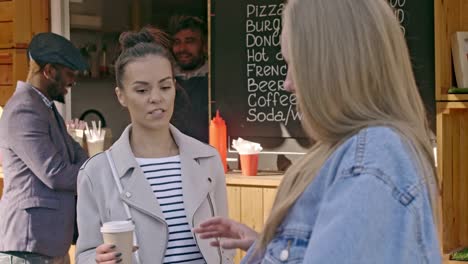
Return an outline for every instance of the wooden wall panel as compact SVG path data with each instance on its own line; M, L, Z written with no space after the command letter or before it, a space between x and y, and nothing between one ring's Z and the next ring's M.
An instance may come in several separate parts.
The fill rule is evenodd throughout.
M468 245L468 224L465 223L468 222L468 156L468 111L464 111L460 116L460 143L460 151L459 155L460 159L460 167L459 182L457 192L459 195L459 204L462 209L458 215L461 226L460 227L459 238L460 244L464 245Z
M436 45L435 54L436 88L436 100L441 100L443 93L444 95L451 86L452 78L452 67L450 47L450 35L449 33L454 31L454 28L457 23L459 16L449 16L450 10L453 8L459 8L454 6L450 8L449 7L453 1L435 0L435 10L434 10L436 22L435 23L435 47Z
M443 212L442 216L443 232L443 247L444 251L449 251L457 247L457 244L453 236L453 216L454 214L452 194L453 194L452 185L452 168L451 164L452 158L452 127L453 119L450 115L442 114L442 126L444 129L442 136L442 143L444 147L442 154L442 160L440 164L443 177L442 180L442 208Z
M442 244L444 253L448 253L459 248L468 246L468 155L468 102L445 102L443 103L438 103L438 110L437 123L438 129L437 133L438 141L438 173L442 183Z
M452 164L451 162L452 169L451 186L450 188L452 193L447 195L451 198L451 211L452 215L450 216L451 226L450 243L454 245L460 245L459 236L459 229L461 225L460 220L460 204L458 188L460 180L460 159L459 155L460 151L460 117L461 115L460 110L455 110L450 113L450 124L452 132L451 134L452 148Z
M35 11L31 13L31 37L38 33L42 32L46 32L50 31L50 15L49 0L35 0L31 1L31 9Z
M241 196L241 187L232 186L228 186L227 189L227 194L229 210L229 217L234 220L239 221L241 221L241 202L240 204ZM241 257L241 250L236 250L236 254L234 259L234 263L240 263Z
M0 106L4 107L6 103L13 93L15 89L16 88L12 86L14 85L0 85Z
M435 28L435 65L436 85L435 89L437 104L437 128L438 166L437 170L439 179L441 183L442 213L442 246L444 254L464 246L468 248L468 145L468 101L468 95L464 94L457 95L453 94L447 94L448 89L454 85L451 46L451 39L453 34L458 31L468 31L468 0L434 0Z
M0 49L0 106L4 106L13 93L15 89L16 83L19 80L25 80L27 76L28 67L27 63L26 50L24 49Z
M264 188L263 191L263 215L264 223L266 222L268 218L276 196L277 190L276 188Z
M13 22L3 22L1 23L0 24L0 47L5 48L11 48L13 45L14 38L13 37Z
M12 81L13 75L13 71L12 67L13 67L11 63L9 64L0 64L0 85L7 85L11 86L13 83L13 79Z
M0 1L0 55L8 53L13 56L11 63L0 62L0 106L4 106L13 93L18 80L26 80L28 70L26 49L33 36L38 33L50 31L50 0L15 0L11 1Z
M9 43L9 47L18 48L26 48L31 39L31 30L32 26L31 23L32 19L31 4L31 0L14 0L14 16L13 21L14 25L13 34L13 43Z
M240 222L260 232L263 228L265 222L269 216L280 181L280 177L240 177L237 175L227 175L227 191L229 207L229 214L231 218ZM238 264L245 255L245 252L238 250L235 259L234 263Z
M259 232L263 229L263 193L262 188L252 187L241 187L241 201L240 199L241 207L241 222ZM241 252L241 258L245 257L245 252Z
M28 72L28 67L27 50L25 49L15 49L13 55L13 59L14 63L13 64L13 85L16 86L16 82L19 80L26 80Z
M9 22L13 21L13 2L11 1L3 1L1 2L0 3L0 22Z
M251 187L241 187L241 218L242 222L257 231L261 231L263 227L263 192L261 188Z

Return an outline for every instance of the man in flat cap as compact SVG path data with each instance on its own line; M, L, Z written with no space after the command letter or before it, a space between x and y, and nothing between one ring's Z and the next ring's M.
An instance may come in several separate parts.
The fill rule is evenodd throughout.
M69 263L68 251L73 237L75 213L75 199L78 170L87 158L85 151L68 135L64 121L56 109L53 101L63 102L68 87L73 86L78 72L87 68L86 63L72 43L63 37L52 33L39 33L32 39L28 49L29 59L29 72L26 82L18 81L15 92L6 105L0 123L0 150L3 156L4 190L0 203L0 264L7 263Z

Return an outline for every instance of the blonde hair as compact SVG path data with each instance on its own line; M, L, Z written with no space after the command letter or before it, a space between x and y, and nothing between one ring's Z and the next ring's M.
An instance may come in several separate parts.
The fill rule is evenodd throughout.
M283 45L287 45L289 64L296 90L298 105L302 114L302 123L307 134L317 141L310 151L287 171L278 190L274 205L260 237L259 247L264 248L273 238L277 229L294 203L312 181L326 160L341 144L362 129L371 126L387 126L393 128L410 148L430 195L433 212L437 225L438 215L438 203L437 180L433 163L433 153L425 110L416 85L405 40L399 24L387 2L383 0L289 0L284 11L284 29L288 34Z

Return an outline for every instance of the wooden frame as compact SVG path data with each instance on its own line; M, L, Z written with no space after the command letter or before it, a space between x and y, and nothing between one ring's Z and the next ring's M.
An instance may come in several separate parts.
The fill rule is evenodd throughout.
M460 31L453 34L452 39L451 48L452 46L452 56L454 64L454 69L456 74L457 86L460 88L468 88L468 32L462 32Z
M444 254L448 254L453 251L468 246L468 166L465 159L468 154L468 94L448 94L448 90L454 85L453 74L455 70L453 66L451 49L454 33L468 31L468 16L464 15L468 12L468 0L434 0L435 28L435 65L436 85L435 89L437 110L437 152L438 166L437 171L441 184L442 224L441 228L442 236L441 246ZM448 260L448 255L444 255L444 263L459 263Z
M434 10L435 20L434 24L435 28L435 70L436 88L435 92L437 101L455 101L468 100L468 94L448 94L448 90L452 87L453 82L452 75L453 71L451 49L451 39L454 33L458 31L468 31L468 16L465 15L468 10L468 1L460 0L434 0Z
M465 175L468 175L468 164L464 161L468 153L468 102L439 102L437 105L437 114L438 168L438 175L441 182L442 222L442 246L444 253L449 253L459 248L468 246L468 180Z
M207 22L206 20L207 26L207 35L208 55L207 53L208 59L208 117L209 123L211 119L212 107L212 103L213 99L211 95L212 95L212 81L211 83L212 78L211 71L212 73L211 52L212 47L211 40L212 42L211 33L212 28L211 26L212 20L211 15L212 17L212 7L211 0L207 0Z

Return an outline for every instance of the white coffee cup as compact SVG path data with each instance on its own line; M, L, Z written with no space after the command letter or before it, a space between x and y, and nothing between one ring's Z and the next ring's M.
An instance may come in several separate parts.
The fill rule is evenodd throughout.
M133 244L133 233L135 227L131 221L112 221L104 223L101 228L101 232L103 236L104 243L111 244L116 246L116 251L122 254L122 264L132 264Z

